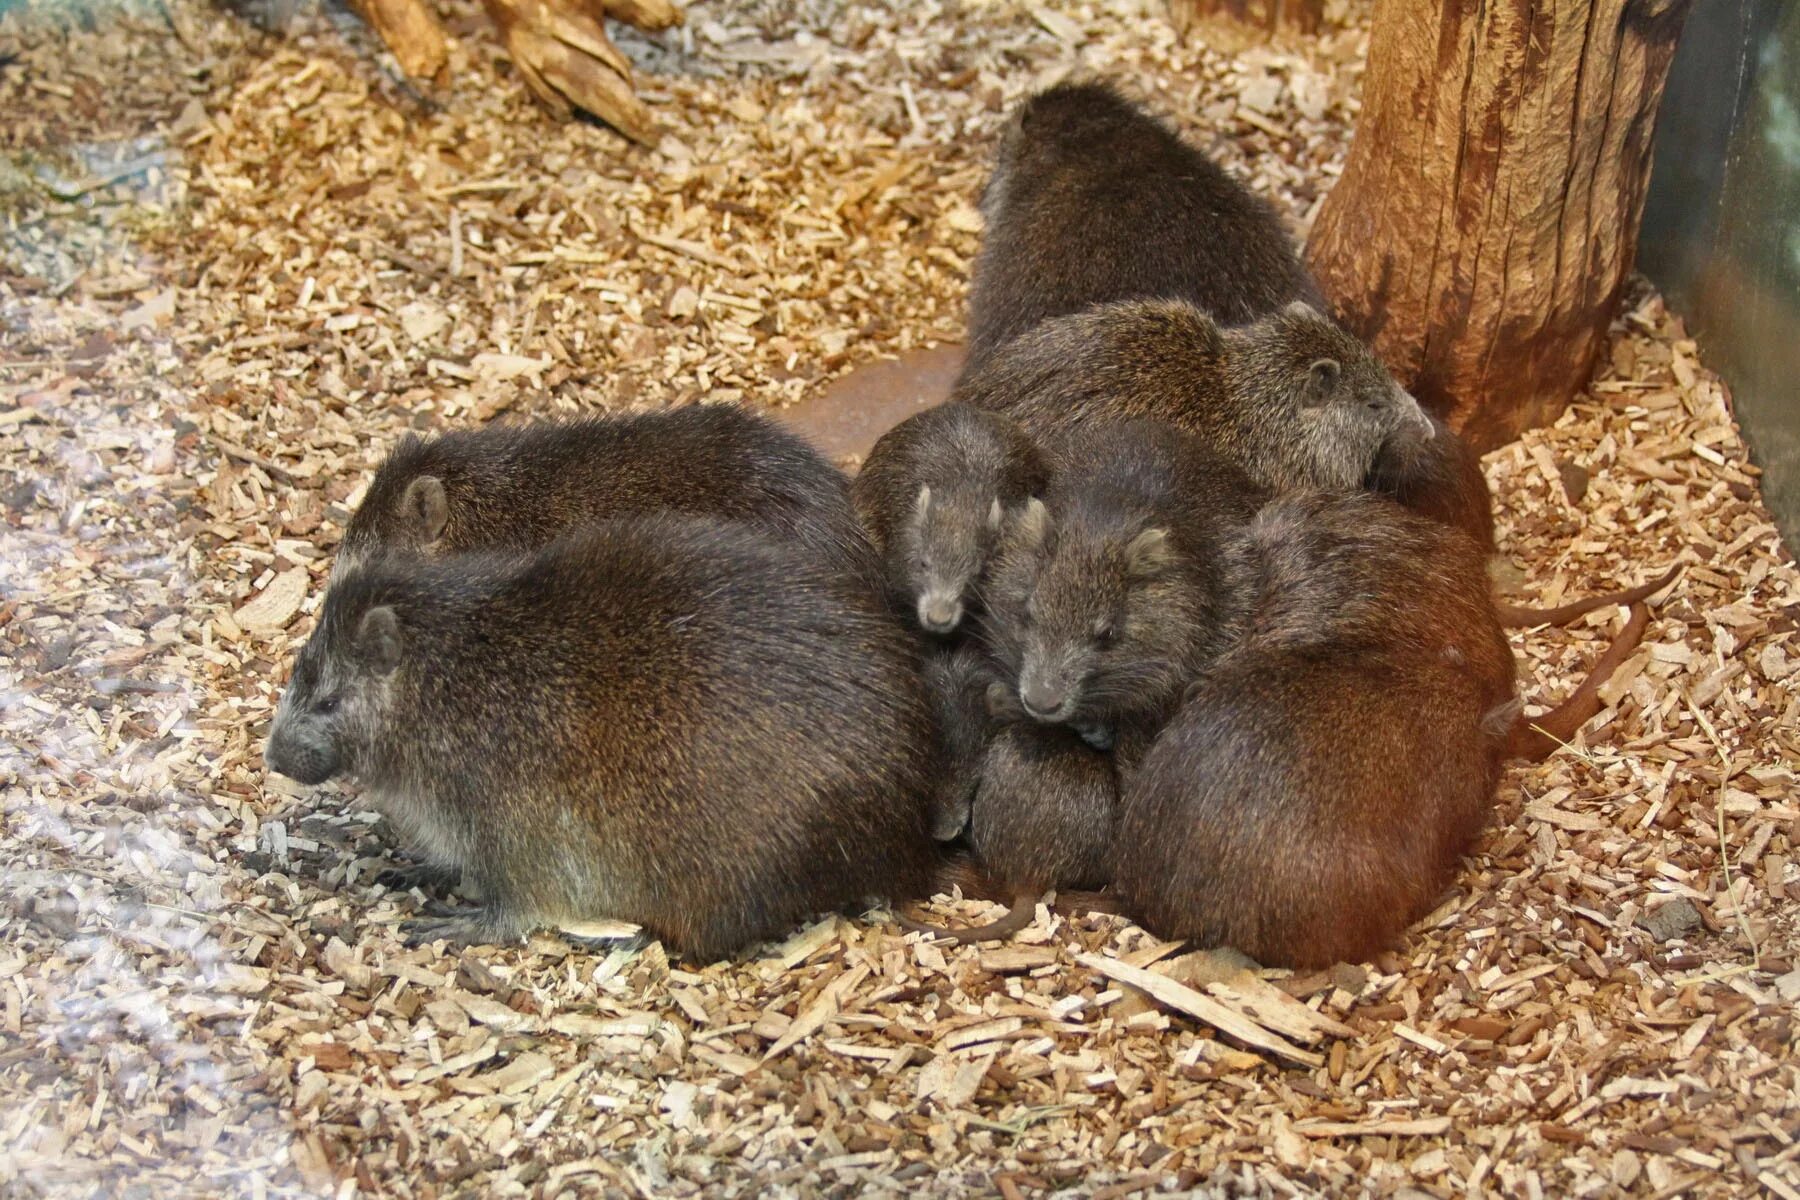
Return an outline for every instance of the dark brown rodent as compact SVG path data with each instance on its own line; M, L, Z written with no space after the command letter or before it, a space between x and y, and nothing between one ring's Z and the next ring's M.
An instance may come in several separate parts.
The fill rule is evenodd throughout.
M1274 209L1176 134L1103 83L1059 84L1021 103L1007 123L980 205L988 223L974 267L969 320L970 370L1007 341L1048 318L1067 315L1101 302L1142 298L1186 299L1226 325L1246 322L1299 298L1319 304L1318 290L1298 260L1291 239Z
M1036 897L1053 888L1099 889L1107 884L1119 787L1110 755L1089 746L1071 730L1042 726L1025 719L1004 723L990 739L983 759L970 821L970 844L984 872L1004 887Z
M461 872L486 901L474 915L414 923L410 936L484 942L516 939L539 926L602 918L634 921L688 955L710 960L785 930L801 916L878 896L918 895L933 867L927 812L937 757L911 639L871 592L797 549L741 524L663 514L599 522L529 555L466 554L435 561L379 557L340 576L327 595L318 626L302 651L268 739L268 766L308 784L353 774L427 863Z
M992 572L982 634L1032 720L1075 727L1093 744L1104 744L1122 723L1165 717L1200 665L1224 648L1215 557L1226 533L1256 512L1261 490L1172 427L1149 420L1081 427L1047 444L1054 470L1043 500L1031 502L1006 534Z
M853 500L884 562L890 595L929 632L945 635L955 630L975 604L986 565L1007 517L1045 485L1045 466L1039 451L1016 423L996 413L954 403L936 406L903 421L876 441L852 486Z
M880 577L875 554L850 502L848 480L801 439L771 421L734 405L716 405L556 422L493 425L429 439L407 437L381 466L346 530L336 565L339 572L358 565L379 549L445 554L481 549L527 550L543 545L574 526L610 517L664 511L742 520L807 549L819 559L875 581Z
M1022 103L1008 122L981 205L988 222L975 267L969 318L970 355L962 379L969 380L1000 347L1043 321L1122 299L1159 299L1188 301L1225 327L1268 317L1299 300L1324 313L1320 290L1299 259L1294 241L1269 205L1158 121L1104 84L1062 84ZM1438 423L1434 438L1422 440L1406 425L1374 456L1356 453L1375 467L1361 483L1391 495L1410 508L1462 528L1486 547L1493 547L1491 503L1478 459L1454 433ZM1083 326L1060 326L1066 336Z
M925 647L922 673L926 692L935 710L942 766L934 792L932 834L938 841L950 841L961 835L967 825L989 739L996 725L988 703L989 688L999 683L999 673L985 652L970 641L937 643Z
M1194 688L1123 791L1113 878L1126 910L1157 935L1232 946L1268 965L1313 966L1377 953L1436 901L1490 810L1515 715L1513 657L1494 614L1482 551L1469 537L1377 497L1298 495L1276 501L1258 515L1239 549L1243 602L1233 620L1243 639Z
M1011 416L1041 442L1086 425L1135 418L1161 420L1181 428L1261 485L1280 491L1308 488L1345 491L1362 490L1384 448L1397 441L1434 435L1429 419L1361 343L1305 304L1296 304L1238 328L1221 329L1204 312L1181 300L1115 302L1047 321L1009 342L959 383L956 399Z

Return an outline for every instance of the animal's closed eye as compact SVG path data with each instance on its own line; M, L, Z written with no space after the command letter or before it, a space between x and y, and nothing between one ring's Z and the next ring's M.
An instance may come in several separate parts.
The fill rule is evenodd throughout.
M332 695L319 700L314 706L314 711L320 715L330 715L336 712L341 704L338 696Z

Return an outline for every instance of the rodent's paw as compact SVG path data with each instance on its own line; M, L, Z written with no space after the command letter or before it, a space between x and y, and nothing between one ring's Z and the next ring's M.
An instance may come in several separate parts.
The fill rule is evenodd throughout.
M414 889L440 891L452 891L458 886L461 876L460 871L422 862L414 862L381 870L374 879L374 883L392 891L410 891Z
M485 909L459 910L433 904L431 908L441 914L403 921L398 930L407 946L422 947L441 941L451 946L480 945L500 945L515 940Z
M1112 749L1116 739L1115 731L1109 727L1098 725L1079 725L1074 727L1082 741L1094 750L1104 752Z

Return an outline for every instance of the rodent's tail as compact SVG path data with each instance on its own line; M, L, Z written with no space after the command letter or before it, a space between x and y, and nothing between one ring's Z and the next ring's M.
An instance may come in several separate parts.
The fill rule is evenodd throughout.
M1540 761L1571 740L1580 727L1600 711L1602 704L1598 690L1641 641L1649 618L1649 609L1640 601L1632 604L1628 621L1609 647L1595 662L1586 679L1562 704L1535 719L1520 715L1513 724L1508 739L1508 757Z
M960 945L978 942L1005 940L1029 925L1034 918L1037 903L1041 896L1037 891L1021 891L1013 897L1008 912L998 920L980 926L948 927L937 926L916 920L896 911L895 918L898 924L910 931L924 933L954 945Z
M1008 890L995 883L967 853L953 852L940 861L930 887L930 895L947 894L958 889L967 897L1009 904L1008 912L998 920L981 926L954 928L934 925L904 914L896 907L894 911L896 922L910 931L924 933L956 945L1004 939L1027 927L1031 922L1043 893L1035 890ZM1064 891L1058 893L1053 909L1066 916L1078 912L1118 913L1120 909L1114 898L1102 892Z
M1586 614L1611 605L1636 605L1667 587L1681 571L1682 564L1678 562L1660 577L1642 585L1576 601L1552 609L1536 609L1499 603L1495 605L1503 625L1510 627L1529 627L1541 625L1560 625Z

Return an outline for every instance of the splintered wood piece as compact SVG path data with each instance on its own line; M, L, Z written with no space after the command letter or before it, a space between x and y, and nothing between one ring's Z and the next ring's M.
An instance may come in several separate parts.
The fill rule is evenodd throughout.
M354 0L357 10L394 54L402 71L412 78L428 78L434 76L444 67L448 56L445 35L437 19L422 0Z
M1159 1002L1211 1025L1243 1043L1307 1066L1320 1066L1324 1060L1321 1055L1305 1050L1265 1028L1252 1017L1221 1000L1212 998L1165 976L1100 955L1081 954L1074 957L1076 962L1146 993Z
M655 144L661 130L634 92L630 62L605 33L604 17L612 16L644 29L661 29L682 23L682 11L661 0L515 0L483 0L512 58L533 94L554 111L565 116L576 108L592 114L633 140L646 145Z

